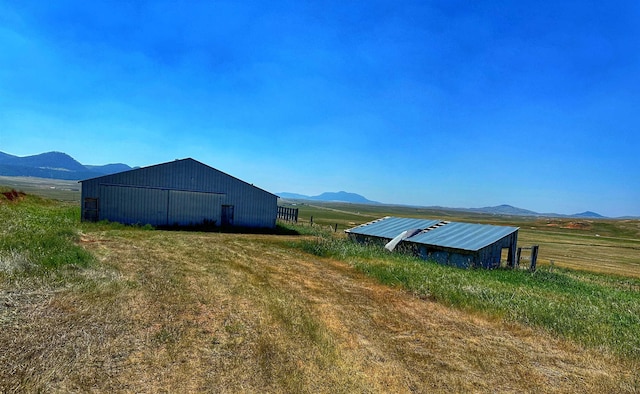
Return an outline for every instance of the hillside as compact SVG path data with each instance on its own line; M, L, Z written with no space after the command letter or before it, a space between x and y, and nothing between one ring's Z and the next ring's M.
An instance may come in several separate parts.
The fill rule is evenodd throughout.
M457 208L438 206L411 206L415 208L423 208L435 210L458 211L492 215L511 216L536 217L550 217L583 218L598 219L606 217L594 212L589 211L575 214L541 213L516 207L506 204L502 205L478 208ZM370 200L363 196L355 193L341 191L339 192L325 192L316 196L310 196L296 193L286 192L276 193L280 198L291 200L301 200L331 202L343 202L355 204L375 204L379 205L383 203ZM405 205L388 204L387 205L401 207Z
M314 201L337 202L359 203L366 204L381 204L378 202L372 201L361 195L354 193L342 191L337 192L325 192L316 196L310 196L294 193L285 192L275 193L282 198L289 199L307 200Z
M67 180L80 180L123 171L131 169L127 164L111 164L99 166L91 165L83 165L66 153L58 152L50 152L34 155L21 157L1 152L0 153L0 175L7 176L21 176Z
M597 213L590 211L584 211L586 212L578 213L570 216L577 218L593 218L597 219L601 218L605 218L605 216L603 216Z
M478 208L472 208L462 209L472 212L482 213L496 215L526 216L535 217L557 217L580 218L589 218L593 219L606 218L606 217L591 211L587 211L582 213L570 214L546 213L541 213L504 204L498 206Z
M542 214L529 210L515 207L505 204L491 207L475 208L469 208L468 210L472 212L476 212L490 214L506 215L523 216L539 216Z

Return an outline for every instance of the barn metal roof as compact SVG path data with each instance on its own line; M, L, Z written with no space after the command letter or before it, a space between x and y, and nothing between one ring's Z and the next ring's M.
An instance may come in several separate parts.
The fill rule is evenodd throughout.
M372 236L392 239L404 231L418 228L424 230L404 240L405 242L409 242L472 251L477 251L511 234L519 229L518 227L501 226L482 224L477 224L424 219L416 219L392 217L386 217L348 230L346 233Z

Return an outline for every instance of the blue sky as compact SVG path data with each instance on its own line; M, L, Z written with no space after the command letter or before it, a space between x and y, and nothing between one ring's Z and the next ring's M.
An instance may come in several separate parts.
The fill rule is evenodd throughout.
M348 190L385 203L478 207L505 203L541 212L575 213L591 209L606 216L640 215L640 1L554 1L228 1L126 1L0 1L0 151L21 156L55 150L67 153L85 164L124 163L140 167L189 156L275 193L286 191L312 195L327 191Z

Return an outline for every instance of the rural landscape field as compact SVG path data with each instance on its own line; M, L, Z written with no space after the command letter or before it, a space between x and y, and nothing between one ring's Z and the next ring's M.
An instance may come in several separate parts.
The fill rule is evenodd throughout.
M0 392L312 392L557 392L632 393L640 390L640 221L501 216L397 206L312 202L285 202L300 209L300 223L281 223L275 232L254 234L212 231L162 231L146 226L126 226L109 222L81 223L78 186L76 182L0 178L0 347ZM342 230L388 215L520 226L519 246L539 245L538 270L462 270L349 242Z

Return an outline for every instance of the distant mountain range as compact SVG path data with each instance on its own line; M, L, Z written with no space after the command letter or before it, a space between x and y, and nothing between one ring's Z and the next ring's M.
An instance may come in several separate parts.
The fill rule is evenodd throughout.
M123 163L101 165L83 165L66 153L58 152L49 152L36 155L20 157L6 153L0 151L0 175L7 176L26 176L67 180L81 180L129 170L133 168ZM566 217L592 219L604 218L604 216L590 211L569 215L550 213L540 213L507 205L500 205L492 207L470 208L425 207L429 208L457 210L497 215L556 217ZM355 193L341 191L339 192L326 192L316 196L309 196L295 193L285 192L275 193L284 199L367 204L382 204Z
M461 209L467 211L498 215L527 216L557 217L587 218L595 219L600 218L604 218L606 217L597 213L590 211L568 215L553 213L540 213L533 211L515 207L504 204L498 206L490 207Z
M127 164L88 165L84 165L80 163L67 154L60 152L49 152L41 154L21 157L1 152L0 153L0 175L9 176L26 176L67 180L81 180L124 171L132 169Z
M381 204L378 202L372 201L359 194L342 191L338 192L325 192L316 196L308 196L300 194L284 192L275 194L284 199L292 199L316 201L335 202L362 203L360 204Z
M589 211L568 215L553 213L540 213L533 211L515 207L504 204L498 206L478 208L457 208L434 206L421 208L428 208L446 210L453 210L495 215L516 216L549 217L561 217L590 219L607 218L595 212ZM340 202L370 204L383 204L383 203L372 201L363 196L358 194L341 191L342 192L326 192L316 196L310 196L294 193L284 192L275 194L284 199L332 202Z

